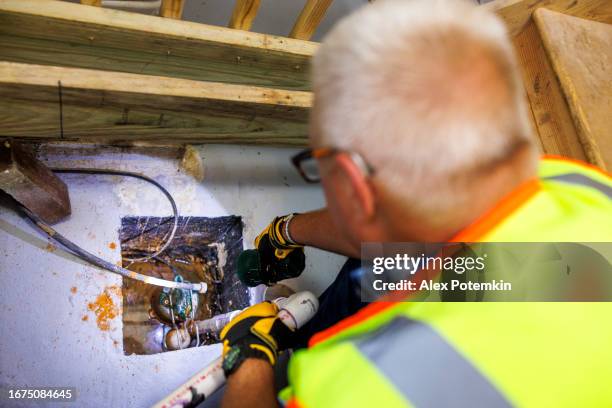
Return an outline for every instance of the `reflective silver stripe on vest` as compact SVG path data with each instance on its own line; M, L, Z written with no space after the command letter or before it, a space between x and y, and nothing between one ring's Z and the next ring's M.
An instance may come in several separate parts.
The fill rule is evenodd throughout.
M360 352L375 365L406 399L416 407L457 407L461 408L488 407L510 407L511 405L506 399L479 371L435 331L426 324L403 317L398 317L386 326L364 338L357 340L355 344Z
M605 194L608 198L612 199L612 187L606 185L598 181L579 173L570 173L548 177L543 178L544 181L558 181L570 184L575 184L589 187L597 190Z

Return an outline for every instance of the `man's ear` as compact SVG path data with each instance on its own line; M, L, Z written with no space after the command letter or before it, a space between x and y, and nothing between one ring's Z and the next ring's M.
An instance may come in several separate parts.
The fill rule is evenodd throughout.
M374 192L372 186L368 181L366 177L353 161L348 153L340 153L335 156L337 169L348 182L351 188L355 204L354 209L359 212L358 217L364 220L371 219L375 214L375 209L376 205Z

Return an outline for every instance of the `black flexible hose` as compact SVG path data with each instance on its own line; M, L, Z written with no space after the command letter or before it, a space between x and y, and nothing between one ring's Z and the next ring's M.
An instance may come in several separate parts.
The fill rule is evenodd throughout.
M170 234L160 249L149 255L139 258L123 258L131 262L143 262L155 257L164 251L172 241L175 235L178 225L179 218L177 206L171 194L159 183L153 179L138 173L132 172L108 169L86 168L51 168L52 172L58 173L96 174L125 176L140 179L156 186L166 197L172 206L173 216L173 226Z
M196 283L178 282L161 279L137 273L121 267L100 258L92 254L71 241L62 235L21 204L17 203L19 209L39 228L50 238L63 246L79 258L91 264L128 278L138 280L148 284L165 287L189 290L194 290L203 293L207 292L207 286L206 282ZM126 172L114 170L77 168L75 169L64 168L60 169L51 169L55 172L62 173L74 173L105 174L135 177L149 182L157 186L168 198L172 205L175 216L175 226L170 237L162 249L143 259L147 259L156 256L166 248L174 234L178 220L178 215L176 205L170 194L156 181L138 173Z

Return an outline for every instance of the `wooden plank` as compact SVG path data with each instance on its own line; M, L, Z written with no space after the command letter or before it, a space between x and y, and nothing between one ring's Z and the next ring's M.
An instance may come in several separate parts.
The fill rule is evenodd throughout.
M521 32L530 19L533 12L539 7L543 7L570 15L581 17L596 21L612 23L612 1L608 0L497 0L480 6L496 12L505 22L508 28L509 33L513 36Z
M184 0L162 0L162 4L160 10L160 14L162 17L175 19L180 20L182 17L184 6Z
M331 4L333 0L307 0L305 5L300 14L289 36L292 38L306 40L310 39L323 18L327 10Z
M558 78L567 101L583 147L590 162L603 168L612 169L612 25L586 20L539 8L533 15L542 38L545 49Z
M250 29L255 18L260 5L260 0L237 0L228 26L233 29L246 30Z
M543 47L541 38L531 17L534 11L539 7L545 7L565 13L604 22L612 22L612 2L607 0L496 0L481 6L498 14L504 21L513 40L530 106L532 123L539 137L542 150L546 153L563 155L586 161L588 160L573 121L569 107L566 101L555 73Z
M86 5L101 7L102 0L80 0L80 3Z
M150 141L158 143L247 143L285 145L305 145L307 138L307 115L312 102L311 93L151 76L70 68L0 62L0 110L4 113L0 118L0 135L47 140L73 140L115 144L124 144L136 141Z
M530 107L534 124L544 153L561 155L581 160L586 160L586 156L580 142L568 107L555 74L544 50L539 33L533 21L530 21L521 33L515 37L513 41Z
M0 0L0 60L29 63L67 66L166 76L189 79L263 86L283 89L306 90L310 89L309 62L317 47L316 43L213 26L103 8L84 7L78 4L52 0L27 1L17 0Z
M42 163L36 159L32 153L27 150L17 142L6 140L0 144L0 189L11 195L17 201L48 223L57 223L70 215L71 209L67 186L50 170Z

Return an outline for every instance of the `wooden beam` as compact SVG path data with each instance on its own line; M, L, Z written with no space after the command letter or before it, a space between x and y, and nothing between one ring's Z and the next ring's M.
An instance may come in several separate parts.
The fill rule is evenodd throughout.
M0 60L39 64L57 65L154 75L298 90L310 89L309 70L310 59L317 47L316 43L213 26L103 8L83 7L78 4L52 0L25 1L19 0L0 0Z
M508 28L509 33L513 36L521 32L530 19L533 12L539 7L543 7L570 15L608 23L612 23L612 1L608 0L497 0L480 6L497 13L505 22Z
M289 36L296 39L309 40L322 20L327 10L331 4L333 0L307 0L305 5L300 14Z
M534 14L534 19L540 33L545 49L553 67L569 106L582 145L589 161L605 169L612 169L612 25L587 20L544 9L537 9Z
M160 14L162 17L175 19L178 20L182 19L183 10L184 8L184 4L185 0L162 0L162 6L161 4Z
M260 0L237 0L228 26L233 29L246 30L250 29L253 21L257 14L258 9L260 5Z
M101 7L102 0L80 0L80 3L86 5Z
M48 223L57 223L70 215L71 209L67 186L50 170L41 162L36 159L33 154L18 143L11 140L5 140L0 143L0 189L11 195L17 201Z
M240 85L196 81L172 78L71 68L0 62L0 112L0 135L34 139L83 141L110 144L126 144L143 141L159 143L246 143L284 145L305 145L307 140L307 119L312 97L310 92L288 91Z
M586 161L586 156L578 138L570 112L553 69L547 57L538 31L532 19L520 34L515 37L513 41L533 119L533 123L539 137L543 153L561 155L581 160Z

